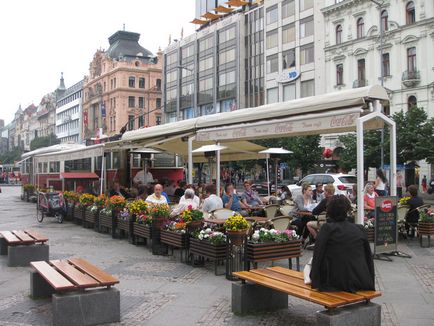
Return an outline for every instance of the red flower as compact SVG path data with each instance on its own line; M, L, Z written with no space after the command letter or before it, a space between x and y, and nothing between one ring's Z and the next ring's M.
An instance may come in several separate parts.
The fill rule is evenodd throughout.
M192 205L188 205L188 210L192 210L193 209Z

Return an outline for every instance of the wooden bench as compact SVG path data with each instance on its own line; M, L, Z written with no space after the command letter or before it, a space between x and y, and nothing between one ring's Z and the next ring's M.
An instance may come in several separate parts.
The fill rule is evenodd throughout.
M233 312L242 314L261 311L269 311L288 308L288 295L314 303L321 305L327 309L317 313L317 321L319 325L332 325L336 324L343 325L360 325L355 322L356 318L363 320L363 324L368 325L381 325L381 306L369 302L372 299L381 296L381 292L375 291L359 291L355 293L343 292L321 292L304 283L304 273L281 267L270 267L272 268L257 269L232 273L237 277L242 280L242 284L238 283L233 283L232 290L232 308ZM246 284L246 281L253 283L254 284Z
M111 286L119 283L118 279L100 269L84 259L78 258L74 258L66 260L36 261L29 263L34 268L31 272L30 285L30 295L34 298L47 297L52 296L53 308L53 325L90 325L102 323L112 323L120 321L120 298L119 291Z
M0 255L8 255L8 266L12 267L21 266L28 266L32 260L49 260L49 247L45 244L48 240L48 238L33 230L14 230L12 231L0 231Z

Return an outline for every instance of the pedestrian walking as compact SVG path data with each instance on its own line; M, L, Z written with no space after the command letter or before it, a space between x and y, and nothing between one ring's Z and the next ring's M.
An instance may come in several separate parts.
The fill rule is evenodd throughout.
M422 181L422 190L425 194L427 191L427 179L426 175L424 175Z

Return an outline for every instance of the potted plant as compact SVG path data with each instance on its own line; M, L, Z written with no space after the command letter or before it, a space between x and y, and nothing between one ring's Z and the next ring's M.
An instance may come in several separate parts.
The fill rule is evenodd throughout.
M102 232L109 232L112 230L113 224L112 219L113 213L110 206L106 206L99 211L99 231Z
M149 215L152 217L153 227L160 229L163 225L163 224L168 218L170 214L170 209L169 205L165 204L157 204L149 207Z
M64 191L63 193L63 197L67 206L67 218L70 220L72 220L74 216L74 211L76 203L78 203L80 197L78 193L71 191Z
M133 224L133 232L134 240L133 238L134 243L137 243L137 238L143 238L146 244L147 239L151 239L152 237L152 217L146 212L142 212L141 214L137 215L135 220Z
M417 229L420 240L420 244L422 247L422 236L427 236L428 238L428 246L430 246L430 238L434 233L434 209L430 208L426 208L428 209L424 209L419 212L419 218L418 227Z
M89 225L94 225L95 221L95 209L93 210L91 209L94 204L95 198L96 198L94 195L85 193L81 195L79 200L81 205L84 212L83 217L83 226L85 227Z
M254 232L246 243L245 258L247 262L247 270L251 261L256 267L257 263L263 261L270 261L295 258L297 259L297 266L299 269L299 262L298 260L301 255L301 242L295 230L286 230L282 231L274 229L270 229L270 230L263 228ZM290 262L290 267L293 265Z
M30 201L30 197L34 195L35 187L33 184L27 183L29 184L24 184L23 187L24 195L24 199L28 202Z
M228 237L232 244L237 246L242 245L244 239L247 235L247 232L250 226L245 218L239 214L234 212L234 214L227 219L224 224L225 230L226 228L226 233Z
M172 253L174 248L181 249L181 261L182 259L182 251L188 248L188 238L187 234L186 223L182 221L179 220L175 221L171 221L162 227L160 235L161 243L165 244L172 248Z
M367 234L368 240L370 242L374 242L375 230L375 218L369 218L365 217L364 220L364 227Z
M190 232L201 227L204 218L203 216L203 212L197 209L193 209L191 205L189 205L188 208L181 213L180 218L186 224L189 231Z

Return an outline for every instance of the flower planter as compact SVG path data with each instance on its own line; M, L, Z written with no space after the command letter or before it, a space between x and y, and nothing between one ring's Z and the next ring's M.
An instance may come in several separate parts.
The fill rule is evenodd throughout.
M71 203L67 203L67 208L66 213L65 220L72 221L74 219L74 215L75 205Z
M428 246L426 247L430 247L430 239L434 234L434 222L427 222L419 221L418 224L417 230L420 242L420 246L423 247L422 243L423 237L423 236L427 236L428 240Z
M247 236L247 229L245 230L239 230L235 231L227 230L226 232L227 236L230 241L231 244L235 246L240 246L242 245L244 240Z
M83 226L86 227L93 228L97 220L98 212L96 211L91 211L90 207L89 207L85 209L84 216L84 221Z
M365 232L367 233L368 241L370 242L374 242L375 236L375 229L373 228L365 228Z
M144 224L140 224L136 222L134 222L133 225L133 235L144 238L149 239L151 239L152 235L152 229L150 225Z
M132 243L132 235L133 229L132 220L128 219L129 220L125 220L121 218L118 215L116 226L119 232L120 239L121 238L128 238Z
M186 225L186 227L189 233L193 232L194 231L199 229L203 225L203 221L191 221L193 222L188 222Z
M99 215L99 223L100 231L104 231L108 233L112 228L113 223L112 220L112 214L108 214L104 212L100 212Z
M213 244L206 240L201 240L194 238L189 238L189 253L192 258L193 264L195 260L195 256L206 258L210 260L214 261L214 270L216 276L217 274L217 270L218 262L223 261L226 259L227 248L225 243L217 245Z
M249 264L254 263L255 265L259 262L279 260L286 259L297 258L297 269L299 269L299 258L301 255L301 240L292 240L290 241L277 243L273 242L259 243L247 242L245 250L245 259L247 263L247 269L249 269ZM290 268L292 264L290 260Z
M186 249L188 245L188 238L186 233L182 233L170 231L168 230L162 230L161 229L160 234L161 243L163 243L169 246L176 248L182 249Z
M73 215L74 219L74 222L78 224L82 223L83 219L84 219L85 209L84 207L78 205L76 206L75 206Z

